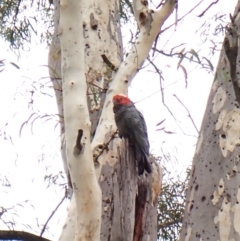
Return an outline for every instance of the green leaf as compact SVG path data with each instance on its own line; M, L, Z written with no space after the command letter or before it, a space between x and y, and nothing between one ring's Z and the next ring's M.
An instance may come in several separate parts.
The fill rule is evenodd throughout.
M192 55L196 57L199 63L201 63L201 61L197 53L194 49L191 49L190 52Z
M214 68L211 62L209 61L211 60L209 60L205 57L202 58L205 59L207 62L212 72L214 69Z

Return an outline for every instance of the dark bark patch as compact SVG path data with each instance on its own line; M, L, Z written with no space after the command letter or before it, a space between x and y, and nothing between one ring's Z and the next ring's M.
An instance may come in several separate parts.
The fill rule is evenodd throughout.
M223 135L222 133L221 138L226 139L226 135L224 133Z
M135 211L135 217L134 234L133 241L137 241L141 240L142 235L143 231L144 213L145 207L147 200L147 186L143 183L139 182L138 191L138 195L136 196Z
M201 236L197 231L196 236L196 238L199 238L200 240Z
M193 209L194 205L192 204L191 203L189 211L190 210L191 211Z
M92 29L95 30L98 28L98 20L96 19L95 18L93 13L91 13L90 16L90 24Z
M139 14L139 19L141 22L145 21L146 17L146 14L142 12Z
M192 178L194 176L195 170L195 166L193 166L192 171Z

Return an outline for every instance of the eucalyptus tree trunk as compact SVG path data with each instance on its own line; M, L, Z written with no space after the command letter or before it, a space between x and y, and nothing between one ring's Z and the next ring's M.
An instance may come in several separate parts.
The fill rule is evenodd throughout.
M235 241L240 240L240 176L239 172L240 150L239 146L240 142L240 109L239 66L240 61L239 54L239 39L240 17L239 18L240 1L238 1L234 15L229 17L231 24L226 27L226 32L214 82L213 83L209 97L195 154L193 161L191 175L187 192L187 203L184 216L180 238L180 241L208 240Z
M164 22L172 12L175 6L175 0L167 0L160 10L149 10L147 1L133 0L133 8L140 32L138 38L124 61L123 56L119 14L119 0L102 0L96 1L82 0L60 1L54 0L54 20L55 30L49 54L49 70L55 91L59 111L62 137L62 154L65 170L69 177L69 184L73 190L73 194L60 240L64 241L75 240L85 241L89 240L114 241L121 240L125 241L156 240L157 234L157 199L161 189L161 168L153 161L153 174L139 177L136 170L136 164L131 150L128 146L127 141L122 141L118 138L112 108L112 96L118 93L127 94L127 89L136 73L148 55L154 41Z

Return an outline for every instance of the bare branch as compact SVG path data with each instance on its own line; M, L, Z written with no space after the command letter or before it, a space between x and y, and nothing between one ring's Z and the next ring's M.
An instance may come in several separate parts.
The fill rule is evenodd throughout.
M186 44L187 43L183 43L176 46L171 49L169 54L168 54L161 50L158 50L156 47L157 43L157 39L160 34L159 34L156 39L154 46L152 48L153 52L152 56L154 56L155 51L168 57L173 57L171 56L177 55L177 57L180 53L179 52L173 53L173 51L174 49Z
M219 0L215 0L217 1L211 3L202 13L197 16L198 17L202 17L214 4L218 3Z
M172 225L177 223L181 223L182 222L182 218L175 220L171 222L162 223L158 224L158 229L164 228Z
M181 127L179 123L179 119L178 121L170 109L166 104L164 98L164 91L163 91L164 89L162 85L162 80L163 78L159 70L155 64L148 58L149 61L155 69L156 71L159 75L160 81L160 85L162 98L162 102L163 104L166 108L175 121L177 125L184 135L188 136L192 136L193 135L186 134Z
M198 128L197 128L195 123L188 109L182 102L174 93L173 95L185 109L187 111L188 115L188 116L190 119L197 133L199 134Z
M159 32L162 33L164 32L173 26L177 24L176 23L180 21L194 10L205 0L203 0L201 1L197 4L185 14L180 18L175 21L175 22L164 29Z
M68 194L67 189L67 188L66 188L64 197L63 197L59 203L56 207L52 212L51 214L44 225L41 231L40 236L41 238L43 234L44 233L49 222L56 212L63 202L67 197Z
M161 0L159 4L158 4L156 8L158 8L163 5L164 0Z
M108 142L106 144L105 142L103 146L100 147L103 147L99 149L101 149L97 156L94 156L94 162L95 164L98 163L98 159L100 155L101 157L101 154L105 151L103 150L108 150L108 146L110 142L114 139L116 134L117 134L118 130L116 130L111 136Z
M101 55L102 58L105 64L113 71L117 71L117 69L110 61L104 53L103 55Z

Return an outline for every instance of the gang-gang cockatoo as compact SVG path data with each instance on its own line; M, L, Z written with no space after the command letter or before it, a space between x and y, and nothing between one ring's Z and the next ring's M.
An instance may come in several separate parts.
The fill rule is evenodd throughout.
M147 129L145 121L143 115L137 109L131 100L127 96L118 94L113 97L113 109L115 116L115 120L119 133L120 138L124 137L128 139L130 143L129 143L133 148L134 154L136 159L138 163L138 175L142 175L145 169L150 174L152 170L151 165L149 159L149 143Z

